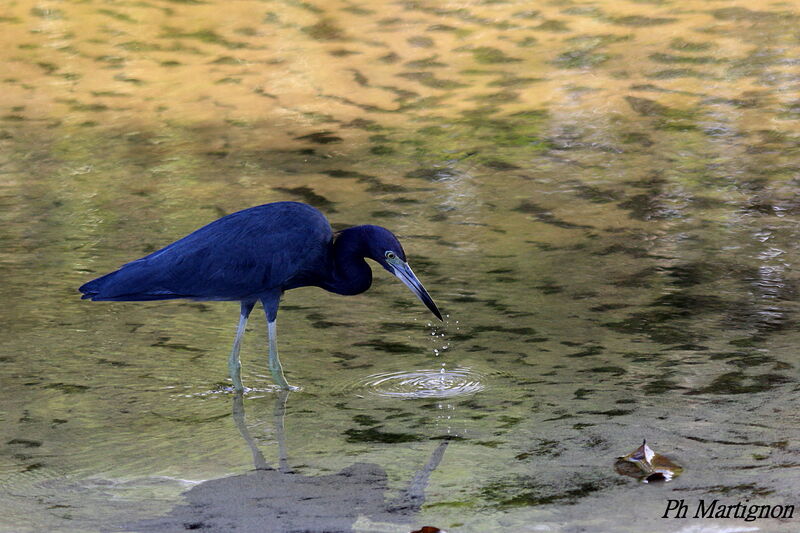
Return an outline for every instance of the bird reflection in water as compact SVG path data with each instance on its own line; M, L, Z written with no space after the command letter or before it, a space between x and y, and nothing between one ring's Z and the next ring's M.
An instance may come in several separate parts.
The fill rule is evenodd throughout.
M441 441L422 468L415 474L399 497L387 501L388 481L386 472L378 464L356 463L334 474L319 476L305 475L292 471L288 462L283 421L289 391L282 391L276 399L274 414L278 447L278 464L274 467L269 464L257 446L246 425L242 394L233 395L233 418L241 435L251 450L255 469L245 474L206 481L193 487L183 495L187 503L176 506L167 516L142 521L133 525L136 531L153 531L164 532L193 530L252 532L319 531L334 532L367 531L411 531L414 520L425 500L425 489L431 475L441 462L449 441Z

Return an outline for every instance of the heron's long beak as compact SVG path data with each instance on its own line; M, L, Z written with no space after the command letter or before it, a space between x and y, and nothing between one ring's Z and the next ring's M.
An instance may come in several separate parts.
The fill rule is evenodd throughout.
M408 286L411 290L427 307L439 320L443 321L442 316L438 308L428 293L407 263L397 260L398 261L390 265L394 275L398 277L404 284Z

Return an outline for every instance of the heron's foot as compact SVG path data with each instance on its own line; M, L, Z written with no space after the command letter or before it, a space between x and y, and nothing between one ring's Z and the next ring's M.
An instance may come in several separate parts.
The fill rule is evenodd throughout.
M228 393L232 393L236 395L242 395L252 391L254 389L244 386L240 383L238 387L236 384L229 384L221 386L222 391Z
M291 391L295 391L300 390L300 387L293 386L288 383L282 372L275 372L274 369L271 373L274 381L277 386L282 390Z
M231 378L233 391L239 393L243 393L249 390L243 384L239 375L232 375Z
M289 384L284 376L280 362L276 356L270 358L268 366L273 380L278 387L284 390L298 390L298 387L294 387Z

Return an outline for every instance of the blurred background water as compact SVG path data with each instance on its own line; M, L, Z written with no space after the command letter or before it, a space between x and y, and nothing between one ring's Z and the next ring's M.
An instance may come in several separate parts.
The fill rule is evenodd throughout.
M662 520L668 497L795 505L799 487L797 329L800 185L800 4L792 2L640 0L554 1L48 0L13 0L0 9L0 531L176 530L212 525L182 522L181 508L220 484L278 486L289 478L318 498L346 478L364 481L363 506L335 526L358 531L408 531L425 523L454 531L642 531L677 531L698 523L710 531L796 531L796 521ZM255 313L243 349L246 418L232 416L233 397L225 393L226 359L238 314L236 303L173 302L92 304L78 299L79 284L156 249L228 212L276 200L304 200L326 212L336 229L362 223L383 224L401 237L413 267L447 317L438 325L403 286L379 272L371 292L347 299L310 288L287 292L279 317L281 355L289 381L304 388L281 402L270 385L263 318ZM643 439L684 466L684 475L662 486L642 486L613 472L614 457L631 452ZM284 503L303 528L343 503L334 500L322 511L297 496ZM252 481L258 454L283 477Z

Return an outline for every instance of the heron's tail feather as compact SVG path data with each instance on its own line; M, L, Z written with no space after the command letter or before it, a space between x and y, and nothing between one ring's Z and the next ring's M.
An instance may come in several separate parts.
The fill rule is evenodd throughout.
M127 265L118 270L90 281L79 287L83 299L89 299L93 301L145 301L170 299L190 297L189 295L179 294L159 286L158 281L150 270L142 267L135 262Z
M116 271L90 281L82 285L79 290L82 294L82 299L89 299L94 300L101 295L104 286L109 279L115 276L118 271Z

